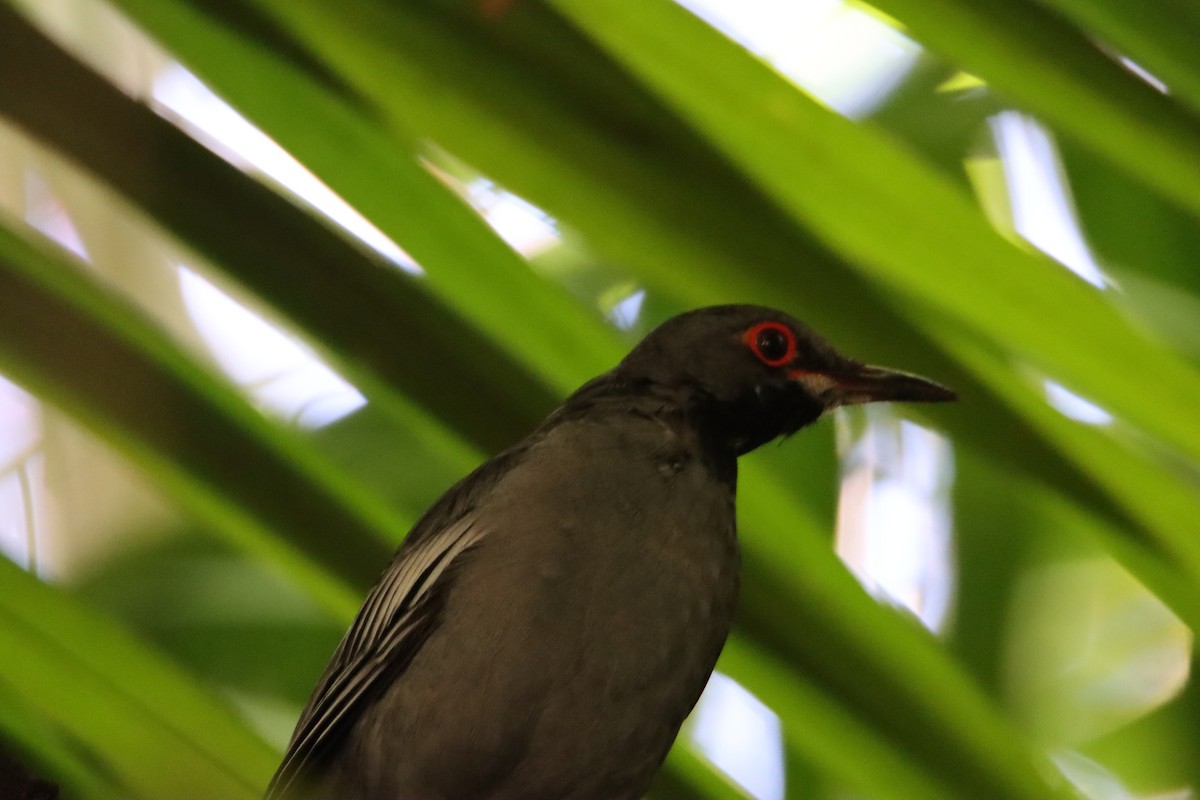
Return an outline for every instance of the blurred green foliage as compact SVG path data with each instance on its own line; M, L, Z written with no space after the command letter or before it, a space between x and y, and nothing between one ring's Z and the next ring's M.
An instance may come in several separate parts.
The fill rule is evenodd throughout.
M790 798L1113 797L1085 777L1098 772L1138 796L1200 786L1190 629L1200 622L1200 368L1200 288L1192 262L1200 236L1200 74L1184 43L1200 19L1181 2L1154 0L1133 16L1117 0L880 0L873 5L929 49L873 112L855 121L835 113L684 9L665 0L342 0L113 0L122 13L402 247L424 272L404 272L274 186L237 169L83 63L92 55L35 3L0 3L0 119L77 182L102 185L117 215L293 332L365 394L367 407L315 433L262 416L172 320L179 310L145 302L113 276L125 254L94 246L91 269L11 215L0 218L0 371L100 436L158 487L181 514L75 575L52 583L0 561L0 736L75 798L255 797L265 784L294 716L363 592L420 510L482 458L520 437L569 390L612 365L648 326L693 305L740 301L783 306L857 357L925 373L958 388L963 402L913 417L952 442L956 592L950 624L938 637L866 592L833 553L839 467L830 423L744 459L739 501L745 570L740 622L719 667L780 715ZM1052 134L1080 224L1111 285L1092 287L1015 236L991 128L999 112L1032 113ZM553 214L562 242L527 259L505 243L461 195L463 185L485 177ZM741 791L682 739L655 791L661 796L737 797ZM1047 403L1046 379L1084 396L1113 415L1105 425L1070 419ZM638 322L625 331L606 318L618 300L646 291ZM1167 94L1134 74L1121 56L1159 73ZM169 276L174 266L161 256L148 268Z

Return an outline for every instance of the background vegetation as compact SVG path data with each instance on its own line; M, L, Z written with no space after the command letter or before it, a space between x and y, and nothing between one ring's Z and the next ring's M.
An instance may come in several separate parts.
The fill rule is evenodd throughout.
M1188 797L1200 786L1200 699L1191 680L1192 630L1200 620L1200 282L1194 261L1200 237L1200 10L1182 0L878 0L866 9L912 39L915 60L869 109L844 117L684 8L665 0L114 0L114 9L88 2L4 1L0 14L0 372L44 402L37 441L5 465L24 502L25 556L0 560L0 738L75 798L255 798L267 781L297 710L363 593L419 511L476 462L521 436L577 384L612 365L645 330L672 313L702 304L751 300L789 309L854 356L927 374L960 390L955 406L848 414L744 460L739 504L746 563L741 617L719 668L778 715L788 798ZM905 597L924 621L868 593L834 551L833 531L853 529L858 467L905 466L870 450L919 435L940 444L926 512L950 514L952 571L939 581L953 593L945 618ZM180 282L180 263L300 339L366 397L366 407L315 431L304 414L263 413L261 386L235 386L198 329ZM408 254L370 248L274 182L208 148L137 79L178 60ZM1009 129L1047 148L1098 270L1086 280L1025 242ZM656 792L661 796L745 795L694 738L683 737ZM499 186L544 210L551 243L520 255L480 214L481 197L507 197ZM163 49L146 51L130 23Z

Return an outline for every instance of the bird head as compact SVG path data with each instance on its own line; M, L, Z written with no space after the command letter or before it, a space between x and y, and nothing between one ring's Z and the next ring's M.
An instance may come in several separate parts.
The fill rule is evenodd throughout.
M703 308L674 317L653 331L623 359L616 371L624 381L677 395L737 454L747 452L776 437L789 435L835 407L882 401L940 402L956 399L953 391L932 381L900 371L867 365L842 355L807 326L783 312L760 306L731 305Z

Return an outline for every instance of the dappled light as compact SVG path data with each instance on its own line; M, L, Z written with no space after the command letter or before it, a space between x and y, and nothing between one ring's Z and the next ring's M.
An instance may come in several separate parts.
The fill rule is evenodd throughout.
M179 266L181 296L197 328L224 371L260 404L277 415L306 427L319 427L331 423L363 406L366 402L363 395L319 360L308 348L270 324L193 271Z
M778 718L769 708L729 677L715 671L693 714L688 734L692 742L712 763L757 800L782 800L785 796L785 774L782 735Z
M1062 385L1052 380L1045 380L1046 399L1053 407L1065 416L1080 422L1092 425L1108 425L1114 421L1113 415L1101 407L1072 392Z
M1051 138L1035 120L1015 112L1005 112L992 119L992 126L1006 177L1007 192L1011 203L1013 224L1017 233L1093 285L1103 288L1107 282L1091 254L1079 228Z
M954 584L951 532L950 486L953 479L953 457L949 442L935 432L897 418L885 409L870 409L860 412L841 411L838 420L839 451L842 455L842 477L838 512L837 551L868 589L886 602L898 604L914 614L931 630L940 631L951 608Z
M240 167L259 173L278 184L321 214L406 271L419 274L421 269L408 254L323 183L285 150L238 113L179 64L169 63L158 71L153 83L152 97L165 113L178 120L182 128Z
M12 560L34 571L40 571L39 532L45 507L44 492L43 459L41 451L41 423L38 404L32 397L10 382L0 377L0 550Z
M899 85L920 56L920 46L867 9L841 0L758 0L734 2L723 0L680 0L682 4L770 63L774 68L838 112L857 118L868 115Z
M468 198L496 232L517 251L527 258L532 258L557 245L561 239L554 220L545 212L513 194L505 191L486 179L477 178L464 187Z

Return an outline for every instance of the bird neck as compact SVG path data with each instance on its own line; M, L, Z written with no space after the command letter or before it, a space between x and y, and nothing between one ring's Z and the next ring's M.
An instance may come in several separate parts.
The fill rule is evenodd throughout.
M705 458L712 463L726 465L722 470L735 469L736 458L747 450L738 448L738 441L730 435L727 416L720 411L717 403L698 385L667 384L647 379L631 378L614 371L592 380L571 395L559 410L547 420L547 426L586 416L590 418L630 415L653 419L671 428L690 434L704 451Z

